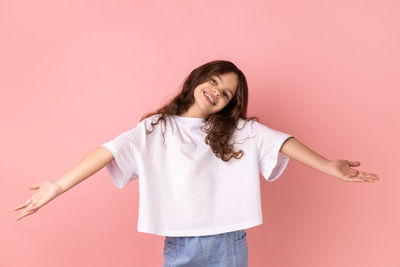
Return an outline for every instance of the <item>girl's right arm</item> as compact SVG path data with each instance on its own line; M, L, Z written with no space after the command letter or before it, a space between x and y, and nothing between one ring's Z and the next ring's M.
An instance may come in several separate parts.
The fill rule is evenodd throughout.
M44 205L59 195L65 192L77 184L94 174L105 166L114 159L113 155L107 148L100 146L93 150L63 176L56 180L48 180L35 184L30 185L29 188L35 190L40 189L23 203L14 209L14 211L25 208L16 219L19 220L22 218L35 212Z

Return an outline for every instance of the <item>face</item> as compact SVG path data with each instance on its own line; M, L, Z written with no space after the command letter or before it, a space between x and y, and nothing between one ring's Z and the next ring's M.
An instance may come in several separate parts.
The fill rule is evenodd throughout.
M203 83L198 85L194 90L194 97L195 101L194 103L183 116L192 117L198 117L205 118L212 114L217 112L221 110L229 103L231 99L235 96L238 84L238 78L237 74L233 72L228 73L212 75L208 80Z

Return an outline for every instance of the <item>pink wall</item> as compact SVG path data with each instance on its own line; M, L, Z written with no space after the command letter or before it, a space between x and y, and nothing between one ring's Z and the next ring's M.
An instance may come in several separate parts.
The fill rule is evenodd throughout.
M117 266L162 266L163 237L136 232L139 184L135 181L122 190L113 186L105 168L33 214L16 222L17 213L12 209L32 195L28 185L44 180L59 178L91 150L135 125L143 113L154 110L176 93L185 76L195 67L213 59L229 59L246 73L250 89L249 115L256 115L270 127L293 134L300 141L327 158L357 160L363 163L359 169L379 174L382 180L377 183L346 183L325 175L292 160L281 178L273 183L262 182L264 224L247 230L249 246L249 266L300 267L400 267L399 245L400 235L398 159L400 126L399 88L400 80L399 1L372 1L337 0L323 1L203 1L26 1L3 0L0 4L0 77L1 154L0 237L0 266L12 267Z

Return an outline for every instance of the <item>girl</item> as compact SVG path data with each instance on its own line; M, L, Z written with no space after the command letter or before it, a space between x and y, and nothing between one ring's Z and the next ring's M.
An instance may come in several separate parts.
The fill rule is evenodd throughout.
M139 179L139 211L137 231L164 236L164 266L236 266L240 267L248 265L248 249L245 229L262 224L262 220L259 173L270 183L280 176L291 158L322 172L346 182L374 182L380 179L376 174L358 171L352 167L360 166L360 162L344 160L327 160L308 148L289 134L271 129L260 123L256 117L247 118L248 90L245 75L230 61L216 60L205 64L193 70L185 80L181 91L175 98L155 112L146 114L134 128L123 133L93 150L73 168L57 180L47 180L30 186L30 189L39 190L14 210L24 209L16 220L34 213L45 204L106 166L114 184L121 189L132 180Z

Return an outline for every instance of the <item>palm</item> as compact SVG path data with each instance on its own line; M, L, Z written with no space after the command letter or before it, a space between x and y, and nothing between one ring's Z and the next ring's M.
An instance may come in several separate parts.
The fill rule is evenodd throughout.
M39 189L28 199L22 204L15 208L14 211L19 210L25 208L20 214L17 220L21 219L21 218L36 212L40 208L54 198L59 195L62 191L60 187L53 181L47 180L38 184L32 185L31 184L30 189L35 190Z
M347 182L374 182L378 180L379 180L379 178L376 174L359 171L350 167L355 167L360 166L360 162L354 161L340 160L336 160L334 161L330 161L329 164L330 174L335 177Z

